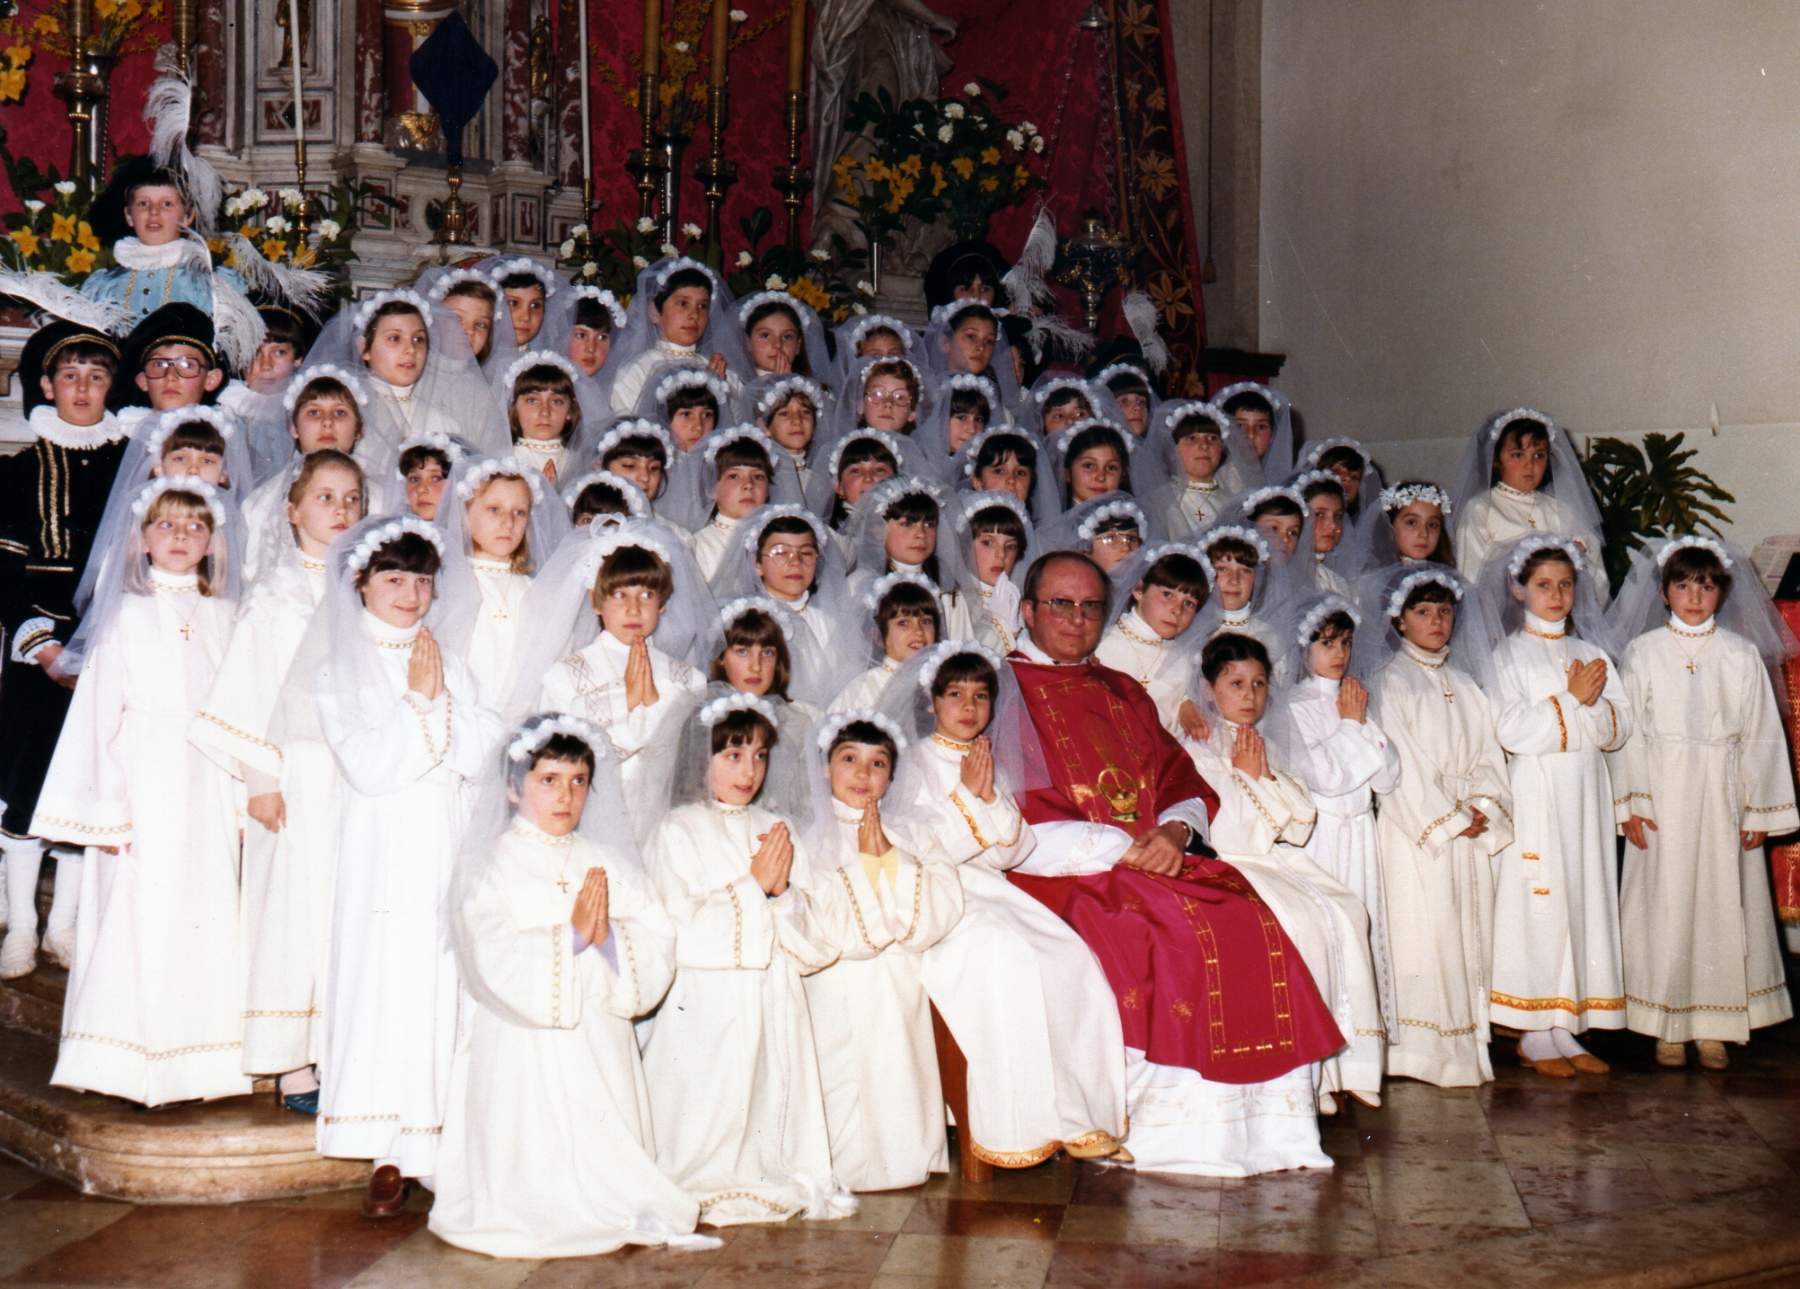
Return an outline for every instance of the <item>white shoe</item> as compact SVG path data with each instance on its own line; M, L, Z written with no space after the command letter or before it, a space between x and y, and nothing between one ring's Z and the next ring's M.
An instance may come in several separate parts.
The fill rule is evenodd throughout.
M72 970L75 950L75 928L52 928L46 931L42 943L42 951L48 955L55 964L67 970Z
M0 979L15 979L29 974L36 969L38 942L35 927L11 929L0 943Z

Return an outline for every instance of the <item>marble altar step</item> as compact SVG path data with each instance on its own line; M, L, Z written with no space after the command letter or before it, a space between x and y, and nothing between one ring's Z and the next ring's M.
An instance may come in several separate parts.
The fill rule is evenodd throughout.
M286 1198L364 1185L369 1167L362 1161L326 1159L314 1153L314 1120L280 1109L271 1090L244 1097L147 1113L122 1100L49 1086L56 1050L55 1040L34 1029L0 1025L0 1150L88 1194L142 1203L225 1203ZM7 981L11 1004L30 1007L33 996ZM51 976L42 968L28 980Z

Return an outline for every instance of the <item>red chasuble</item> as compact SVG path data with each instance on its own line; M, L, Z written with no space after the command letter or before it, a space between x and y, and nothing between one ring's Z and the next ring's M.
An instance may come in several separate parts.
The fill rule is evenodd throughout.
M1066 920L1095 953L1118 1000L1125 1042L1154 1063L1190 1067L1212 1082L1261 1083L1340 1050L1345 1043L1293 943L1247 880L1223 860L1190 855L1179 877L1163 877L1124 867L1088 876L1047 878L1010 872L1008 878ZM1042 666L1016 653L1009 658L1043 749L1052 786L1025 794L1018 803L1027 822L1088 821L1119 827L1135 837L1156 827L1159 813L1182 801L1199 798L1211 812L1219 802L1178 743L1162 728L1149 695L1129 676L1092 662L1078 666Z

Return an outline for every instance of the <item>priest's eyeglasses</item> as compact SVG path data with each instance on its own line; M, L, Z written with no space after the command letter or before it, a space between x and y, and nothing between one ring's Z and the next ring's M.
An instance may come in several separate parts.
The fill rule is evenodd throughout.
M175 357L154 357L147 360L143 369L146 375L151 378L162 377L174 373L184 378L190 378L200 375L203 370L203 365L200 359L190 356L184 355Z
M1107 602L1103 600L1089 600L1077 601L1060 597L1033 601L1048 610L1051 615L1060 619L1073 620L1079 617L1098 619L1103 618L1107 609Z

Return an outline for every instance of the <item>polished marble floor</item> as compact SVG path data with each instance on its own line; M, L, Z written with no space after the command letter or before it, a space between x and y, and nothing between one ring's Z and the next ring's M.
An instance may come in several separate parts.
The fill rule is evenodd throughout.
M779 1286L783 1289L1087 1286L1106 1289L1262 1284L1425 1286L1608 1283L1641 1287L1726 1282L1764 1286L1800 1282L1800 1024L1761 1033L1725 1075L1657 1070L1644 1038L1603 1035L1595 1048L1616 1064L1613 1076L1556 1083L1519 1069L1509 1044L1496 1044L1500 1080L1476 1093L1394 1083L1381 1110L1354 1107L1325 1128L1335 1170L1234 1181L1148 1177L1060 1160L977 1187L946 1177L913 1191L868 1196L852 1221L731 1229L721 1250L690 1255L653 1251L554 1263L498 1262L446 1248L425 1229L426 1195L400 1218L378 1223L360 1217L356 1192L232 1207L136 1206L91 1199L0 1159L0 1285L293 1287L464 1286L480 1289L590 1285L676 1287Z

